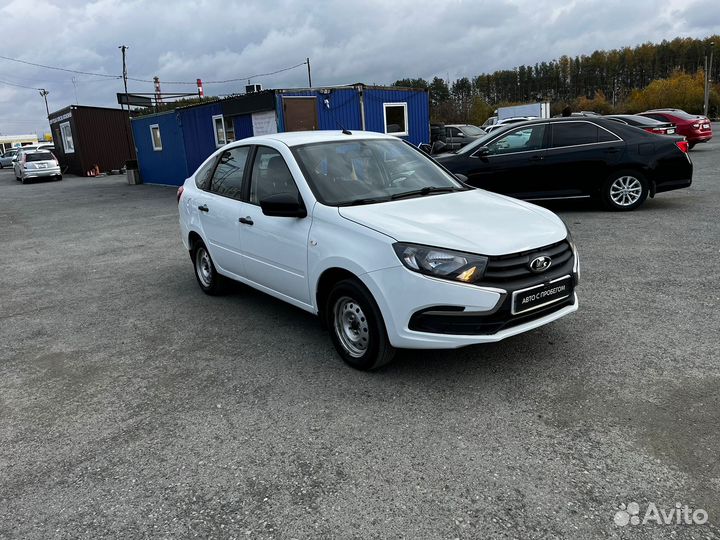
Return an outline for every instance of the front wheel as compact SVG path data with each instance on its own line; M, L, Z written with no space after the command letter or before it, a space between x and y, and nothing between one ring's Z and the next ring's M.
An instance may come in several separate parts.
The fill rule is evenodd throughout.
M224 278L218 274L210 255L205 245L201 242L192 250L192 258L194 266L196 278L201 289L208 295L218 295L223 293L225 284Z
M605 205L612 210L621 211L625 211L632 210L640 206L648 196L649 192L646 180L638 173L630 171L623 171L613 175L604 183L602 194Z
M395 350L389 342L382 315L370 292L359 282L353 278L339 282L334 286L329 295L326 308L328 326L334 346L344 361L352 367L361 370L370 370L378 368L392 360Z

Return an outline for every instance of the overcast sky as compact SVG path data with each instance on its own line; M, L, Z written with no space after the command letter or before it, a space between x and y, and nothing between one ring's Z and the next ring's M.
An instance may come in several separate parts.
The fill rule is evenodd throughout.
M579 0L575 1L517 0L452 0L336 1L174 0L166 2L139 0L102 0L85 2L77 0L0 0L2 31L0 54L25 61L96 73L121 75L121 56L117 45L128 44L128 76L147 80L156 75L163 81L218 81L275 71L311 59L313 86L358 82L388 84L403 77L439 77L451 79L556 58L590 53L596 49L609 49L683 36L701 38L720 33L720 0ZM48 89L50 112L72 104L116 106L116 93L122 91L122 81L49 70L0 59L0 82ZM0 83L0 134L48 132L44 103L37 91ZM307 86L307 70L303 66L279 74L251 79L267 88ZM245 81L229 84L205 84L206 95L222 95L244 90ZM129 82L129 92L153 92L152 83ZM194 86L163 84L163 91L194 92Z

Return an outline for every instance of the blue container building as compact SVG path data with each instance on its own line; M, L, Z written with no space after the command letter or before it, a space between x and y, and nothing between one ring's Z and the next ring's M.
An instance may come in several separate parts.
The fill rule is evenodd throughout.
M371 86L356 84L351 86L261 91L179 108L171 111L134 118L131 122L141 177L145 183L179 185L213 152L226 143L252 136L286 131L347 129L372 131L393 134L413 144L428 143L430 138L429 95L427 90Z

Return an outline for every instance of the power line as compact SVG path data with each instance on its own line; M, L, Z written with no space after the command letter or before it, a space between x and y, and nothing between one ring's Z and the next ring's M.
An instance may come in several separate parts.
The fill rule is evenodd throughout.
M264 77L273 75L295 69L306 64L308 62L304 61L295 65L277 70L272 72L256 74L224 80L207 81L203 79L203 84L223 84L241 81L260 77ZM181 81L166 81L162 80L162 85L197 85L196 81L189 82ZM127 79L136 82L155 82L152 80L141 79L129 77Z
M26 89L37 90L37 91L41 90L40 88L22 85L6 81L0 80L0 84L3 84L7 85Z
M10 61L47 69L79 74L118 79L122 77L116 75L102 74L57 67L16 59L0 55L0 59L4 59Z
M6 60L42 68L71 73L114 79L122 79L123 75L115 75L96 73L46 65L13 58L2 55L0 55L0 59ZM295 65L270 72L250 75L224 80L208 81L204 81L204 84L224 84L261 77L266 77L288 71L299 67L308 64L307 60ZM162 81L166 85L197 85L196 81ZM127 80L138 82L146 82L151 83L155 81L149 79L145 79L128 77ZM22 86L10 83L6 83L15 86ZM31 88L36 90L39 88Z

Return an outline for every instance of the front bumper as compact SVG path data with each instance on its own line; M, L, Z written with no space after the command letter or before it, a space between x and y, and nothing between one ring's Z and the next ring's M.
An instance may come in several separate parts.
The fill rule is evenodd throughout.
M578 301L574 288L569 297L540 309L517 315L511 314L512 290L458 283L430 277L413 272L401 266L366 273L360 277L376 299L384 318L390 343L397 348L444 349L499 341L508 337L528 331L558 319L577 310ZM577 283L577 274L573 274L573 282Z

